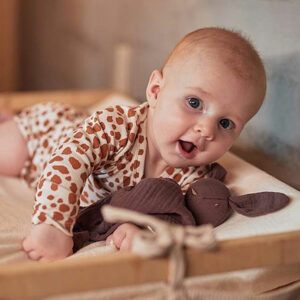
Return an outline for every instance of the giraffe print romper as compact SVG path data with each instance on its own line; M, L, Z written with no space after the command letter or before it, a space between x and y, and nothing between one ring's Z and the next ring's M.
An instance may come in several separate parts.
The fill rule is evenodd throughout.
M136 107L116 106L97 111L89 117L69 106L56 103L38 104L23 110L15 119L26 141L30 157L26 163L21 173L21 177L26 180L29 186L36 189L36 195L32 220L33 224L47 223L52 225L71 236L76 217L80 206L87 206L115 191L126 186L135 185L144 178L144 167L147 147L146 126L148 104L146 102ZM203 177L207 171L208 167L192 167L178 168L168 167L159 177L175 179L185 193L190 184Z

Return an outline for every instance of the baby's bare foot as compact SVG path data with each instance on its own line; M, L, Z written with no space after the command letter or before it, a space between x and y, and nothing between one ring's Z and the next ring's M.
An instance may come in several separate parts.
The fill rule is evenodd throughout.
M31 230L30 234L23 240L22 246L24 250L27 254L30 259L41 261L49 261L58 259L66 257L72 253L73 243L72 237L68 236L58 229L53 226L46 224L33 225L35 226Z

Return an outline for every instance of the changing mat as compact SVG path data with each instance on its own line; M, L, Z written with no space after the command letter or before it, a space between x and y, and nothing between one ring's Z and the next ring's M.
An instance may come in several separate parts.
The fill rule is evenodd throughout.
M234 214L224 223L215 229L217 239L221 240L292 231L300 229L300 192L285 184L234 155L228 152L219 162L228 170L227 184L235 194L241 194L264 191L276 191L286 193L291 199L290 204L285 208L277 212L268 215L252 218ZM0 264L9 264L28 261L25 253L21 251L20 245L22 240L30 230L30 222L34 195L34 191L29 189L24 182L16 178L0 177ZM207 290L222 291L233 291L249 294L262 293L291 283L300 280L300 265L290 265L285 266L245 270L213 275L197 277L197 287ZM78 259L83 256L99 256L114 251L111 247L106 247L101 243L96 243L84 248L80 251L67 259Z

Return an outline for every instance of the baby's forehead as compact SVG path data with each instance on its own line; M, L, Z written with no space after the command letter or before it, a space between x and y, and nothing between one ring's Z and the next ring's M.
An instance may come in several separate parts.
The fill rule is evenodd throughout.
M165 66L179 66L182 68L190 64L194 64L195 67L203 65L203 63L211 63L211 66L216 68L220 67L227 67L229 71L233 71L236 75L242 79L248 79L255 78L259 70L258 66L246 55L241 54L240 51L233 51L227 48L216 47L212 45L207 45L199 47L194 47L193 45L189 45L189 46L179 50L175 53L173 59Z
M180 72L186 72L186 68L192 66L196 69L198 68L201 71L204 65L209 67L209 72L217 72L221 69L226 69L228 73L233 74L236 78L256 87L261 95L259 98L264 98L266 81L264 69L256 59L257 58L250 58L251 54L246 54L247 50L234 49L234 42L231 48L228 45L222 48L222 42L218 46L214 43L209 43L196 47L193 43L189 43L188 46L183 47L174 53L173 56L165 66L165 70L170 69L174 70L175 69Z

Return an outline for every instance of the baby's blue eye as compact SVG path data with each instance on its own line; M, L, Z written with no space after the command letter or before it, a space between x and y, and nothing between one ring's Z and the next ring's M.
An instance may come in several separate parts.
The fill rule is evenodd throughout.
M191 107L195 109L199 109L202 110L203 108L203 102L200 100L196 98L188 98L188 103Z
M229 130L234 128L234 124L231 120L227 119L221 119L219 122L219 123L224 129L228 129Z

